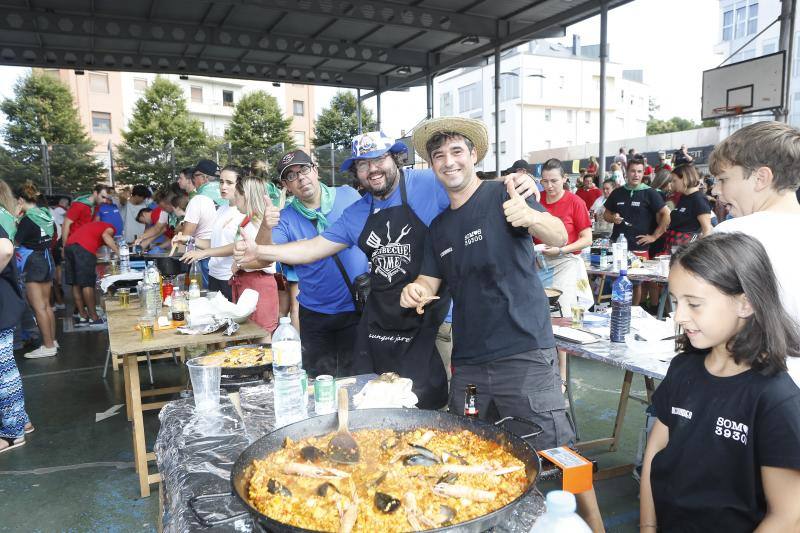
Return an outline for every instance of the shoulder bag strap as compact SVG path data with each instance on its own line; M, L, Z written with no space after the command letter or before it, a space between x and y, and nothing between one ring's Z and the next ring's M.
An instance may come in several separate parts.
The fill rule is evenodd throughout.
M350 294L353 301L355 307L358 309L358 303L356 299L356 294L355 289L343 264L338 256L338 254L334 254L332 257L342 276L345 282ZM312 222L318 231L318 219L314 219Z

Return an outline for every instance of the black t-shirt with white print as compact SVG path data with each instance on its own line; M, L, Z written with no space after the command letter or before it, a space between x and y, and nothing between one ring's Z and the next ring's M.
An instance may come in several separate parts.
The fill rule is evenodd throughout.
M688 195L681 195L680 199L671 213L669 229L674 231L686 233L700 233L701 227L698 219L698 215L711 214L711 209L710 205L703 192L696 191Z
M502 182L487 181L482 183L468 201L457 209L446 209L431 223L421 274L445 280L453 296L453 364L479 364L536 349L555 347L547 299L535 268L533 242L526 228L514 228L506 221L502 205L508 198L506 187ZM526 200L530 207L542 212L546 211L532 196Z
M620 233L624 233L627 241L629 250L647 250L650 244L637 244L637 236L651 234L657 227L657 212L664 207L665 201L656 189L648 188L635 191L631 191L622 187L613 190L603 205L607 210L620 215L624 220L623 224L614 224L611 238L615 243Z
M692 352L677 356L672 360L667 375L654 394L653 403L659 420L669 428L669 443L653 459L650 477L660 531L702 532L721 531L728 533L753 531L767 512L760 468L764 466L794 469L800 469L800 390L785 371L769 378L751 369L733 377L717 377L706 371L703 354Z

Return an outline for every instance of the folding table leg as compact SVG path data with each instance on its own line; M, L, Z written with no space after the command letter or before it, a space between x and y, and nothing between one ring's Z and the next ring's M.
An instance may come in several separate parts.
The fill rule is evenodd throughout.
M612 438L612 442L609 451L616 451L621 433L622 427L626 413L627 405L630 394L631 384L632 384L633 372L626 370L624 376L616 418Z
M107 353L104 365L103 375L103 379L106 379L107 375L108 367L111 360L112 354L111 356L110 346L107 351Z
M568 352L566 355L566 389L569 405L570 416L574 427L575 435L575 440L576 442L580 441L578 423L575 414L574 402L573 398L571 380L571 357Z
M151 362L150 356L150 352L148 351L144 353L146 353L146 358L148 369L150 384L154 386L154 381Z
M150 494L149 477L141 400L141 394L137 356L135 355L126 356L127 360L125 378L129 385L131 401L131 409L133 421L133 441L134 461L136 465L137 473L139 480L141 496L147 498Z

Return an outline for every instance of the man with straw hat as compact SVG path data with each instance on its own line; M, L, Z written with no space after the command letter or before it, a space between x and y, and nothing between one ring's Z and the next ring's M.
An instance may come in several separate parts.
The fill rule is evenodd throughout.
M573 444L575 434L566 413L547 298L534 266L533 236L551 246L564 246L568 235L562 221L551 215L533 198L523 199L511 184L479 180L474 169L487 152L488 133L484 124L478 120L456 117L430 119L418 126L413 135L413 147L428 161L449 196L450 208L439 215L431 224L420 276L403 288L399 302L403 308L427 314L426 306L445 283L450 288L453 300L453 373L449 409L460 414L462 394L468 384L478 385L477 407L480 417L492 420L511 415L534 422L544 429L532 442L538 450ZM597 505L593 493L583 502ZM602 520L594 521L602 529ZM523 425L518 430L529 433Z
M442 361L435 346L436 334L449 308L450 297L446 295L430 306L429 313L420 316L412 310L403 309L397 304L402 287L417 277L422 264L424 245L430 222L449 205L448 195L430 170L403 170L401 157L407 150L404 144L396 143L380 132L371 132L355 137L352 146L352 156L343 163L341 169L352 172L366 191L364 196L345 210L340 218L320 235L312 239L280 245L258 245L244 241L236 246L236 261L245 262L254 258L291 264L307 264L335 254L356 244L371 262L370 291L361 320L353 372L394 372L413 381L413 392L418 396L418 407L437 409L447 404L447 380ZM529 194L536 184L527 176L509 177L519 179L520 194Z

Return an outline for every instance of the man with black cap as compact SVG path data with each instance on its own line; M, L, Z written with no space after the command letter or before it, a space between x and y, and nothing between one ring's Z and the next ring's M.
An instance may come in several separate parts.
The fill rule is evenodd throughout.
M356 311L354 285L357 277L367 272L367 259L358 247L352 246L334 255L308 264L298 264L295 268L299 281L299 317L303 343L303 366L312 378L324 373L340 377L350 375L357 330L360 316ZM313 239L338 220L346 208L362 197L350 186L329 187L319 181L318 170L310 156L301 150L295 150L285 154L278 163L277 170L282 183L293 198L281 212L279 225L272 230L272 243L277 244ZM268 227L263 224L255 242L263 242Z
M460 117L441 117L425 121L416 128L413 137L414 148L430 163L439 181L447 190L451 205L431 223L420 275L404 287L398 302L404 308L424 315L429 312L426 307L446 283L453 296L453 374L449 407L451 412L462 414L464 392L469 384L477 385L477 406L479 417L492 421L509 416L534 422L543 429L532 441L538 450L573 444L575 435L566 413L547 298L534 266L533 236L551 246L563 246L567 241L567 232L562 221L552 215L533 198L523 199L511 184L481 181L475 174L475 166L485 157L488 147L488 131L481 121ZM595 498L592 494L580 498L588 505L582 510L592 517L596 528L603 529ZM527 426L520 426L517 434L528 433Z
M449 297L443 296L423 317L396 305L402 287L417 276L421 266L428 223L450 204L447 195L430 170L402 169L401 155L407 151L405 144L393 142L380 132L370 132L356 137L352 144L353 156L342 163L341 170L352 172L367 192L362 198L347 208L339 219L319 236L309 240L277 246L264 246L244 241L237 243L235 254L237 262L247 262L255 258L292 264L307 264L338 253L356 244L371 262L370 292L361 320L354 372L373 371L377 373L394 372L411 379L421 408L440 408L447 403L447 381L442 361L435 347L436 334L449 308ZM520 193L529 194L534 185L531 178L516 176L508 179L520 179Z
M196 189L186 208L182 233L197 239L211 239L212 228L216 215L217 207L227 205L227 201L221 198L218 179L219 181L220 167L211 160L203 159L198 162L192 173L192 181ZM209 257L199 261L203 279L204 286L208 288L208 267Z

